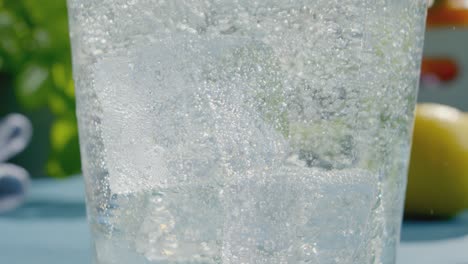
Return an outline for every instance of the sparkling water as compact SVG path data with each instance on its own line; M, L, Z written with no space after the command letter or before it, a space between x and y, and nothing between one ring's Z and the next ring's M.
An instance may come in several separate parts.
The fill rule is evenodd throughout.
M192 263L221 264L294 263L324 264L394 264L400 228L413 113L420 61L426 0L263 0L259 1L235 0L69 0L70 21L83 167L87 189L88 216L94 239L95 264L188 264Z

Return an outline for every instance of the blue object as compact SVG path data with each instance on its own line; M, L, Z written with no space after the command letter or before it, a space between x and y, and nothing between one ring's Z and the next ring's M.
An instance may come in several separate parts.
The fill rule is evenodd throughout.
M11 114L0 120L0 163L7 160L24 150L28 144L31 138L32 134L32 127L30 122L27 118L20 114Z
M81 177L74 177L69 179L60 181L47 179L33 181L28 198L22 207L0 216L0 264L30 264L34 263L47 264L86 264L91 262L90 236L85 217L84 186ZM406 222L403 227L402 242L399 252L397 264L468 264L468 213L450 221L438 222Z
M7 197L21 195L24 191L24 186L14 177L9 176L5 176L1 178L0 179L0 200L1 200Z
M6 163L4 164L0 163L0 214L8 211L13 209L17 207L22 203L26 196L30 181L28 173L22 168L15 165Z
M9 159L22 151L28 144L32 135L32 129L30 121L22 115L18 114L11 114L0 120L0 213L4 213L17 207L23 202L27 192L29 184L29 174L22 168L12 164L4 163Z

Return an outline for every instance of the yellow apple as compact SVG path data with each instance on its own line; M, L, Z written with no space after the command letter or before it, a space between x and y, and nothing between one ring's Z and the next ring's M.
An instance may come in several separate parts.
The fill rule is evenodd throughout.
M468 115L452 107L436 104L418 104L416 110L414 131L405 207L406 216L421 217L435 217L444 218L453 216L468 207Z

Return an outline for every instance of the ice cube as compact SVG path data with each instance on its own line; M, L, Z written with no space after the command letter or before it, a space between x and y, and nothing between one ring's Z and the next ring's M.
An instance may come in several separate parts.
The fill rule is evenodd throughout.
M267 166L282 160L287 148L286 139L287 125L281 75L271 51L259 42L238 38L196 40L180 36L152 43L141 43L128 50L114 52L95 64L95 88L102 107L102 134L105 150L105 158L109 171L109 180L112 193L120 194L176 185L189 182L219 181L230 172L235 173L244 172L254 167Z
M225 212L223 236L223 260L229 263L318 263L322 264L335 263L361 263L358 257L367 255L363 253L368 250L366 242L371 234L369 217L376 202L377 184L377 177L369 172L358 170L335 170L327 171L318 169L288 165L266 174L260 174L242 182L227 186L224 201Z
M151 123L151 116L147 109L151 101L144 87L137 87L131 82L135 76L131 65L132 61L124 57L109 57L98 62L95 66L95 83L98 99L101 103L102 113L101 126L105 160L109 173L109 183L112 193L123 194L148 189L162 184L162 180L166 178L168 174L163 156L165 150L155 142L152 134L154 129Z

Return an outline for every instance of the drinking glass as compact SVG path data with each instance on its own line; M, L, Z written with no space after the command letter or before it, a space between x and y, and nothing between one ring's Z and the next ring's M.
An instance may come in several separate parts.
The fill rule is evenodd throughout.
M399 238L416 94L418 85L427 0L68 0L82 163L86 189L88 219L93 236L94 262L100 264L220 264L278 264L283 263L338 264L394 264Z

